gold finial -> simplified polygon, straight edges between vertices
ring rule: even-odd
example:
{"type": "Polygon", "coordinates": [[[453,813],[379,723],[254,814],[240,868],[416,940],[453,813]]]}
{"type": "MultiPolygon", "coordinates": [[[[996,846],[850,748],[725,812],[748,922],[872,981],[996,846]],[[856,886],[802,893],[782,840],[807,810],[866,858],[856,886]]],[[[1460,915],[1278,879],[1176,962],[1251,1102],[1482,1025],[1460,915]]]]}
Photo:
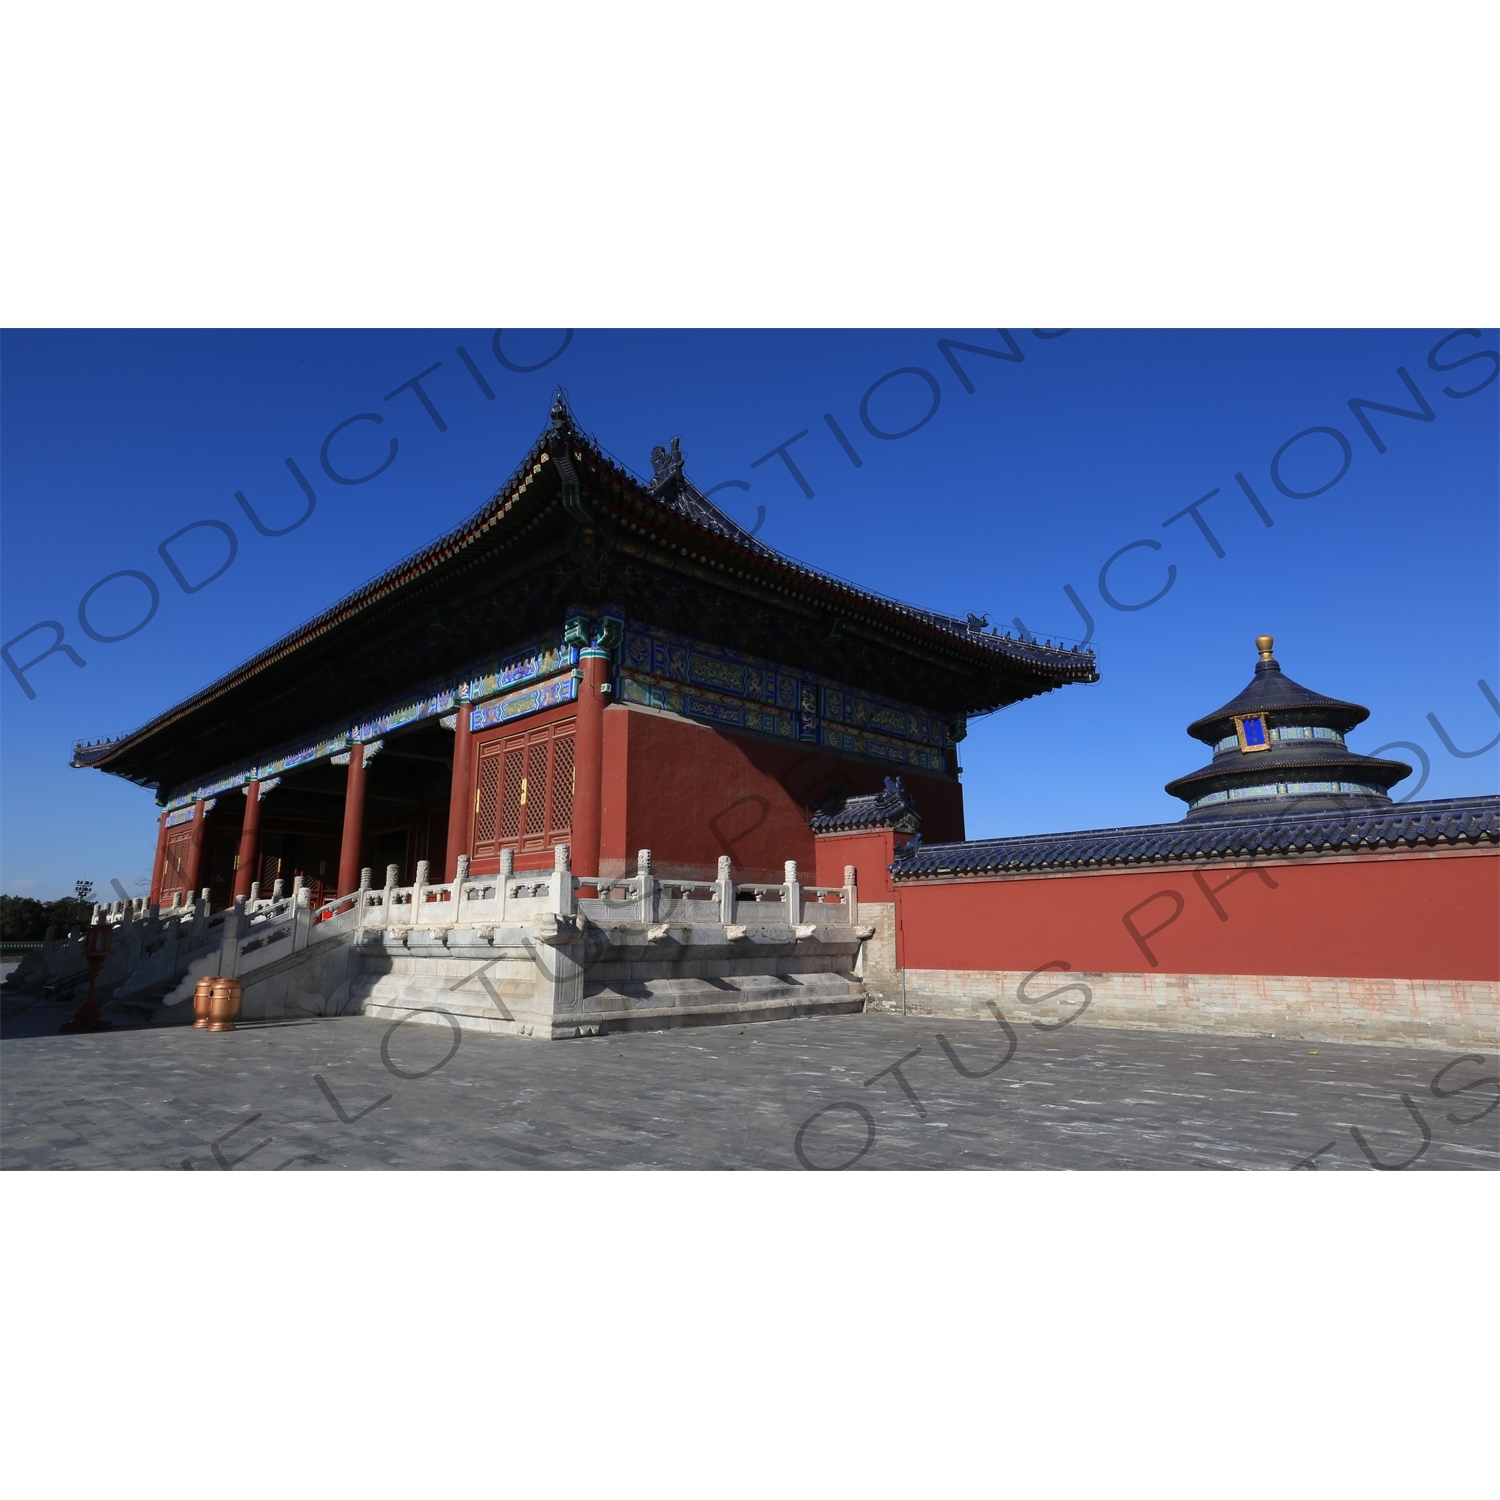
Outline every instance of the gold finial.
{"type": "Polygon", "coordinates": [[[1269,661],[1273,659],[1274,636],[1269,635],[1261,635],[1256,638],[1255,643],[1260,655],[1260,661],[1269,661]]]}

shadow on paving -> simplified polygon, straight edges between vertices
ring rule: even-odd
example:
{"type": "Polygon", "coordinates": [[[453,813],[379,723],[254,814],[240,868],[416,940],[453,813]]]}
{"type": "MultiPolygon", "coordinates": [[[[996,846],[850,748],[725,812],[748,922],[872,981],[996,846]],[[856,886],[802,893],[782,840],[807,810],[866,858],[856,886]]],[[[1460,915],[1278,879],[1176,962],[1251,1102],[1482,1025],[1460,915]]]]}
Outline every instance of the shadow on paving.
{"type": "MultiPolygon", "coordinates": [[[[83,1001],[86,991],[81,988],[69,998],[58,1000],[0,987],[0,1041],[58,1034],[59,1026],[70,1019],[83,1001]]],[[[127,1011],[124,1016],[112,1011],[109,1017],[115,1030],[143,1030],[144,1024],[127,1011]]]]}
{"type": "Polygon", "coordinates": [[[439,1013],[422,1022],[316,1018],[213,1034],[180,1027],[118,1030],[91,1036],[58,1036],[70,1007],[35,1001],[4,1012],[0,1076],[0,1166],[6,1169],[337,1170],[376,1169],[1373,1169],[1495,1169],[1500,1166],[1500,1075],[1491,1056],[1249,1038],[1130,1032],[1076,1026],[1049,1031],[1016,1016],[978,1020],[852,1015],[551,1042],[464,1033],[439,1013]]]}

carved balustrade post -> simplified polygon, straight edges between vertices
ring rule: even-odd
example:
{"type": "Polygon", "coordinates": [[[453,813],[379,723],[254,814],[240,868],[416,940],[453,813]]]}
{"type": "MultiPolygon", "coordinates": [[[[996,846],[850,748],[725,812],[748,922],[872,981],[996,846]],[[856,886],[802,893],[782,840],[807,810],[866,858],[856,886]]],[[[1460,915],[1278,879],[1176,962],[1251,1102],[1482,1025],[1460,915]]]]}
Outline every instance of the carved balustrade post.
{"type": "Polygon", "coordinates": [[[730,856],[722,855],[718,859],[716,884],[721,923],[727,926],[736,922],[736,898],[735,883],[732,876],[732,865],[730,856]]]}
{"type": "Polygon", "coordinates": [[[300,951],[305,949],[310,941],[313,923],[312,918],[311,892],[308,887],[299,883],[294,895],[294,912],[293,951],[300,951]]]}
{"type": "Polygon", "coordinates": [[[243,895],[235,896],[233,908],[225,914],[221,944],[219,967],[219,977],[229,978],[238,977],[241,940],[247,926],[246,899],[243,895]]]}
{"type": "Polygon", "coordinates": [[[422,907],[426,897],[426,890],[430,877],[429,861],[418,861],[415,880],[412,890],[409,926],[415,930],[423,916],[422,907]]]}
{"type": "Polygon", "coordinates": [[[570,846],[564,843],[554,846],[554,866],[550,896],[550,910],[559,915],[570,915],[575,911],[574,880],[570,865],[570,846]]]}
{"type": "Polygon", "coordinates": [[[802,923],[802,894],[798,876],[796,861],[785,861],[784,866],[783,898],[787,911],[787,919],[790,924],[795,925],[802,923]]]}
{"type": "Polygon", "coordinates": [[[644,923],[656,923],[658,910],[658,886],[653,874],[651,849],[639,850],[637,867],[638,919],[644,923]]]}
{"type": "Polygon", "coordinates": [[[461,926],[462,907],[466,896],[465,886],[469,878],[470,857],[467,853],[459,855],[455,863],[455,870],[453,882],[453,904],[452,925],[461,926]]]}
{"type": "Polygon", "coordinates": [[[498,917],[502,922],[507,916],[511,884],[514,874],[514,850],[509,848],[501,849],[500,857],[498,917]]]}

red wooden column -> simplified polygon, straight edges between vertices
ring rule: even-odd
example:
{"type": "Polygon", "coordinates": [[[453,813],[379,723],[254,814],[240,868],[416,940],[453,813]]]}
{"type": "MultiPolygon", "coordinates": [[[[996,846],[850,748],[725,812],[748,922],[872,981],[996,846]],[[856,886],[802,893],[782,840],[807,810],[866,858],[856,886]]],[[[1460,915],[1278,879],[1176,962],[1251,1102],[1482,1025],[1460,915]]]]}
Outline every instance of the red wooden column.
{"type": "Polygon", "coordinates": [[[472,853],[471,842],[474,817],[473,756],[471,722],[472,708],[468,700],[460,699],[457,705],[448,826],[445,882],[453,882],[457,877],[457,861],[460,855],[472,853]]]}
{"type": "Polygon", "coordinates": [[[155,904],[160,902],[164,878],[165,853],[167,842],[167,829],[166,825],[167,811],[164,810],[160,817],[157,843],[148,901],[155,904]]]}
{"type": "Polygon", "coordinates": [[[258,878],[260,820],[260,784],[258,778],[245,787],[246,806],[231,899],[249,896],[251,884],[258,878]]]}
{"type": "Polygon", "coordinates": [[[356,892],[360,882],[360,867],[365,801],[365,786],[364,745],[355,742],[350,749],[337,891],[340,896],[356,892]]]}
{"type": "Polygon", "coordinates": [[[195,805],[184,879],[187,894],[184,900],[197,900],[205,831],[206,805],[205,799],[198,799],[195,805]]]}
{"type": "Polygon", "coordinates": [[[598,876],[599,870],[602,806],[603,716],[611,673],[611,653],[598,647],[586,647],[578,653],[583,676],[578,698],[571,836],[571,866],[576,875],[598,876]]]}

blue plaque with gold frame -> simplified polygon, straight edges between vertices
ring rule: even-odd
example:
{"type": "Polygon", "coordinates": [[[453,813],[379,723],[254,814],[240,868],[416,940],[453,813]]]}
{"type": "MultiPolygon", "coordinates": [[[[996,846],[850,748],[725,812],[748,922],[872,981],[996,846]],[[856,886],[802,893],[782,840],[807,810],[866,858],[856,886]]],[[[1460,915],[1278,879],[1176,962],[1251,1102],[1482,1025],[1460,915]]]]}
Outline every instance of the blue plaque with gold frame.
{"type": "Polygon", "coordinates": [[[1234,717],[1235,728],[1240,750],[1244,753],[1269,750],[1271,747],[1264,715],[1238,715],[1234,717]]]}

